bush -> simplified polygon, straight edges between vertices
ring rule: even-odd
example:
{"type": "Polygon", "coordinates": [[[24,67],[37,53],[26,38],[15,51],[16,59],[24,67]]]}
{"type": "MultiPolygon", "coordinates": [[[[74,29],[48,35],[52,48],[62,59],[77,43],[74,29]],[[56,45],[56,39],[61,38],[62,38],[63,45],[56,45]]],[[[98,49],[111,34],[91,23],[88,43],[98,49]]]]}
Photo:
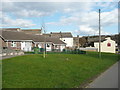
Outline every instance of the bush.
{"type": "Polygon", "coordinates": [[[63,49],[63,52],[66,52],[66,49],[63,49]]]}
{"type": "Polygon", "coordinates": [[[39,48],[37,47],[34,48],[34,53],[37,54],[39,53],[39,48]]]}
{"type": "Polygon", "coordinates": [[[63,53],[72,54],[86,54],[86,51],[84,51],[77,49],[72,50],[64,49],[63,48],[63,53]]]}
{"type": "Polygon", "coordinates": [[[40,52],[44,52],[44,48],[40,48],[40,52]]]}
{"type": "Polygon", "coordinates": [[[23,52],[26,54],[34,54],[34,52],[23,52]]]}

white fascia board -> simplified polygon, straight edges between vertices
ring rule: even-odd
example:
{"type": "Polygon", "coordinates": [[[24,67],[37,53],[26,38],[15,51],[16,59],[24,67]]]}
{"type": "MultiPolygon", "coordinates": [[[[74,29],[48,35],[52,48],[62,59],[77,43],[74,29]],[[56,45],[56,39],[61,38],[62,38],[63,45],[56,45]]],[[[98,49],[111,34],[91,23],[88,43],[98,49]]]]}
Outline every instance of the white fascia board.
{"type": "MultiPolygon", "coordinates": [[[[46,43],[44,42],[36,42],[32,41],[35,43],[46,43]]],[[[48,43],[53,43],[51,42],[45,42],[48,43]]]]}
{"type": "Polygon", "coordinates": [[[72,37],[63,37],[59,39],[66,38],[74,38],[72,37]]]}
{"type": "Polygon", "coordinates": [[[5,38],[0,35],[0,37],[4,39],[5,41],[5,38]]]}
{"type": "Polygon", "coordinates": [[[65,44],[54,44],[53,42],[53,45],[67,45],[65,44]]]}
{"type": "Polygon", "coordinates": [[[32,42],[34,40],[9,40],[5,39],[5,41],[25,41],[32,42]]]}

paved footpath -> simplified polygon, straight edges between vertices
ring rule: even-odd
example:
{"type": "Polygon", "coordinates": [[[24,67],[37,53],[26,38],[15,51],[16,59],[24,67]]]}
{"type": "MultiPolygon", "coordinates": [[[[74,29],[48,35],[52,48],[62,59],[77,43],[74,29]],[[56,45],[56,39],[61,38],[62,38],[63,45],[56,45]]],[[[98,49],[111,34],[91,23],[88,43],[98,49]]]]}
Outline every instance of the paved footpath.
{"type": "MultiPolygon", "coordinates": [[[[0,55],[0,60],[9,58],[19,56],[24,56],[22,55],[12,55],[10,56],[3,56],[1,57],[0,55]]],[[[26,55],[33,55],[31,54],[23,54],[26,55]]]]}
{"type": "Polygon", "coordinates": [[[10,56],[4,56],[0,57],[0,60],[10,58],[18,56],[23,56],[21,55],[14,55],[10,56]]]}
{"type": "Polygon", "coordinates": [[[11,56],[4,56],[0,57],[0,61],[2,59],[5,59],[17,56],[18,55],[15,55],[11,56]]]}
{"type": "Polygon", "coordinates": [[[120,64],[120,62],[118,62],[116,63],[112,66],[106,71],[103,73],[91,83],[85,88],[118,88],[118,63],[120,64]]]}

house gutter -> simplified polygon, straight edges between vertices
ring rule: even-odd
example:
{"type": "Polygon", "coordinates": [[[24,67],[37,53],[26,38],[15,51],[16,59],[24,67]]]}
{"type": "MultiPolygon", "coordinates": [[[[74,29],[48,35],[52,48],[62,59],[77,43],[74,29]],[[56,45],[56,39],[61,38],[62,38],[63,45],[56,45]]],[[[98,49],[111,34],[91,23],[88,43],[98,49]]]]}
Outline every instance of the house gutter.
{"type": "Polygon", "coordinates": [[[34,40],[6,40],[5,38],[5,41],[27,41],[32,42],[34,40]]]}

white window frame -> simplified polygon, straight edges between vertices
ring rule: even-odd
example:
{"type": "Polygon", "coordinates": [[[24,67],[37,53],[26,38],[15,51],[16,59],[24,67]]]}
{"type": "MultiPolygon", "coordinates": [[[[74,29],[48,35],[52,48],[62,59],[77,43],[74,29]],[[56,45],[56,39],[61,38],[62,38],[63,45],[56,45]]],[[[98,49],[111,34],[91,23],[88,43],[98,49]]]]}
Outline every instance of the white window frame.
{"type": "Polygon", "coordinates": [[[16,47],[17,46],[16,42],[11,42],[11,47],[16,47]]]}

